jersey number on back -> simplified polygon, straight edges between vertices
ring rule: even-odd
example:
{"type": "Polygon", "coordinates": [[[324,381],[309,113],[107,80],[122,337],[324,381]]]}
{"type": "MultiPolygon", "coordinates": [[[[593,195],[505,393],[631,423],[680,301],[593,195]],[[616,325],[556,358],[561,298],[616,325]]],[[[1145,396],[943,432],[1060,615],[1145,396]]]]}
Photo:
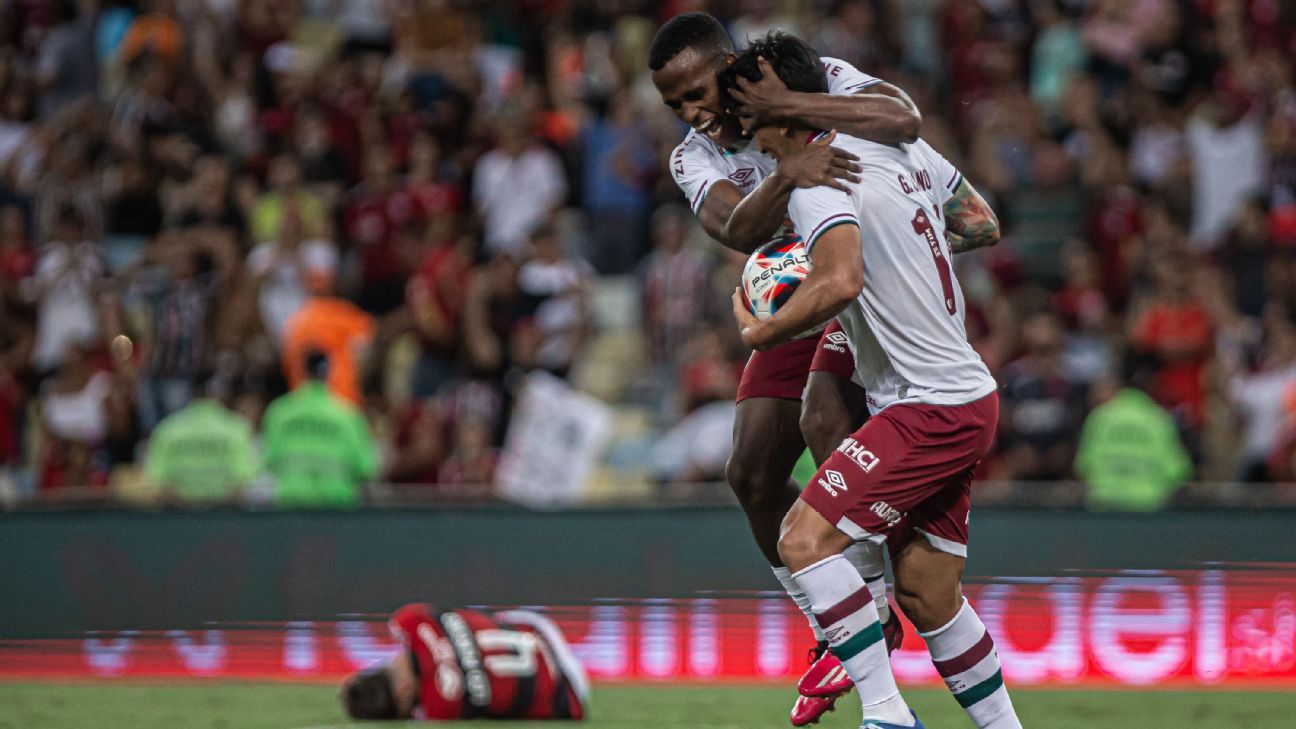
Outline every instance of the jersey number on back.
{"type": "Polygon", "coordinates": [[[484,654],[483,663],[490,673],[499,677],[522,678],[534,676],[538,667],[537,652],[540,648],[540,641],[534,634],[505,630],[484,630],[477,632],[475,636],[478,644],[484,654]]]}
{"type": "Polygon", "coordinates": [[[916,233],[924,238],[930,249],[941,281],[946,308],[949,314],[953,315],[957,312],[952,276],[948,260],[941,249],[937,235],[924,209],[920,207],[916,211],[915,215],[911,222],[916,233]]]}

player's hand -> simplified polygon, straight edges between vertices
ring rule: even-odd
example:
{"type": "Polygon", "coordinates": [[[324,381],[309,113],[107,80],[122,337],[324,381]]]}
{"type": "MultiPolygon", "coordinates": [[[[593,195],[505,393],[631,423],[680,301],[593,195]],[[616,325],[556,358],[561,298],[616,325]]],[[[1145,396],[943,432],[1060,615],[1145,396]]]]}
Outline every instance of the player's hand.
{"type": "Polygon", "coordinates": [[[734,316],[738,323],[741,339],[745,345],[755,350],[765,349],[763,340],[759,335],[761,323],[748,309],[740,288],[736,287],[731,299],[734,316]]]}
{"type": "Polygon", "coordinates": [[[791,97],[791,93],[767,60],[763,57],[758,57],[756,61],[763,77],[758,81],[751,81],[742,77],[736,78],[737,88],[731,89],[729,93],[739,106],[737,110],[740,115],[748,115],[763,119],[776,119],[780,117],[782,110],[786,109],[791,97]]]}
{"type": "Polygon", "coordinates": [[[837,134],[833,131],[822,139],[809,143],[779,160],[776,171],[800,188],[827,186],[849,193],[848,183],[858,182],[859,178],[856,174],[861,170],[857,156],[832,146],[837,134]]]}

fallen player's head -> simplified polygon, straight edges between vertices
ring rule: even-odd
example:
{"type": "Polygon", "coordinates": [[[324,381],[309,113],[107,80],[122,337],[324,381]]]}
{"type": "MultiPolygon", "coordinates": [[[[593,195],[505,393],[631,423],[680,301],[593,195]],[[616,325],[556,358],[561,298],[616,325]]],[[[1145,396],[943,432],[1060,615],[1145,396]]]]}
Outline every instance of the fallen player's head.
{"type": "Polygon", "coordinates": [[[409,655],[403,653],[390,663],[370,668],[351,675],[342,684],[340,698],[344,708],[351,718],[361,720],[385,720],[410,719],[418,699],[418,683],[413,673],[409,655]]]}
{"type": "Polygon", "coordinates": [[[653,82],[665,103],[679,119],[719,144],[727,145],[741,140],[741,132],[735,119],[724,110],[717,75],[733,57],[733,46],[728,34],[717,19],[707,13],[686,13],[674,17],[662,26],[653,38],[648,55],[648,64],[653,82]]]}
{"type": "Polygon", "coordinates": [[[786,144],[773,145],[775,134],[789,140],[800,131],[784,120],[754,116],[742,113],[738,103],[730,94],[730,90],[738,88],[738,78],[754,82],[759,81],[764,77],[761,60],[768,62],[769,67],[790,91],[805,93],[827,93],[828,87],[822,62],[814,48],[798,37],[778,31],[771,31],[763,37],[753,41],[720,73],[719,80],[726,108],[738,116],[743,132],[754,139],[762,149],[776,156],[786,144]],[[762,136],[767,143],[762,145],[762,136]]]}

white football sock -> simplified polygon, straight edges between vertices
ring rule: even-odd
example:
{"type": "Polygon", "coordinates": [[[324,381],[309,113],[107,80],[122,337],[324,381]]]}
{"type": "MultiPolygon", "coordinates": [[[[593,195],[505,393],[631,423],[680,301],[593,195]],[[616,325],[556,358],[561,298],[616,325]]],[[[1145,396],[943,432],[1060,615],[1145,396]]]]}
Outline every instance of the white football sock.
{"type": "Polygon", "coordinates": [[[934,664],[954,697],[979,729],[1022,729],[1003,681],[1001,666],[991,636],[965,597],[961,609],[951,621],[937,630],[919,634],[925,640],[934,664]]]}
{"type": "Polygon", "coordinates": [[[880,621],[885,624],[890,618],[890,608],[887,595],[887,587],[885,579],[884,546],[871,540],[853,543],[844,553],[860,574],[868,587],[878,611],[880,621]]]}
{"type": "Polygon", "coordinates": [[[816,641],[822,642],[827,641],[824,632],[817,622],[811,609],[811,603],[806,594],[797,584],[787,567],[772,567],[775,576],[797,606],[806,617],[814,634],[816,641]]]}
{"type": "Polygon", "coordinates": [[[900,694],[892,673],[882,629],[872,596],[860,574],[844,555],[835,555],[796,573],[793,578],[805,591],[811,602],[815,616],[827,635],[831,649],[855,684],[861,699],[865,721],[873,720],[911,727],[914,722],[912,715],[900,694]]]}

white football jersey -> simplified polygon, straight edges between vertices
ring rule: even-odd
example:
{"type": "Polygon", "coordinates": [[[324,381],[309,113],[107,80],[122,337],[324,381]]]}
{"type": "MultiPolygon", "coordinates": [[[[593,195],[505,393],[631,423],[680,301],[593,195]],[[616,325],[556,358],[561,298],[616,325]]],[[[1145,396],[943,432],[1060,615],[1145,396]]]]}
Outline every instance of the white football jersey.
{"type": "Polygon", "coordinates": [[[924,141],[899,145],[882,145],[839,134],[834,144],[859,156],[861,167],[860,181],[850,185],[851,194],[826,187],[794,190],[789,203],[789,217],[810,251],[825,231],[842,224],[857,224],[861,240],[865,284],[861,295],[838,315],[856,360],[856,377],[867,391],[870,410],[875,413],[896,401],[954,406],[972,402],[994,391],[997,385],[984,363],[966,340],[964,298],[950,263],[943,208],[963,179],[959,172],[924,141]]]}
{"type": "MultiPolygon", "coordinates": [[[[744,196],[775,169],[775,160],[745,142],[739,147],[728,149],[722,148],[706,136],[690,130],[681,144],[676,147],[669,160],[672,176],[688,201],[692,211],[697,215],[711,185],[718,180],[730,179],[744,196]]],[[[850,64],[837,59],[821,57],[829,85],[829,94],[849,95],[881,82],[881,80],[861,72],[850,64]]]]}

